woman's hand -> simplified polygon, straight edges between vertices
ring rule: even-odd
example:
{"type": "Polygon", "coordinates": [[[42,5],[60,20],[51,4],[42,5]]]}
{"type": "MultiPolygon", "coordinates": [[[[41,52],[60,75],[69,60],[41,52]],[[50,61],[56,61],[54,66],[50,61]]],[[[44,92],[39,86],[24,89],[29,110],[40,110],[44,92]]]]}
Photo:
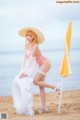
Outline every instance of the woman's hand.
{"type": "Polygon", "coordinates": [[[22,73],[19,75],[19,79],[23,77],[24,77],[28,76],[24,73],[22,73]]]}

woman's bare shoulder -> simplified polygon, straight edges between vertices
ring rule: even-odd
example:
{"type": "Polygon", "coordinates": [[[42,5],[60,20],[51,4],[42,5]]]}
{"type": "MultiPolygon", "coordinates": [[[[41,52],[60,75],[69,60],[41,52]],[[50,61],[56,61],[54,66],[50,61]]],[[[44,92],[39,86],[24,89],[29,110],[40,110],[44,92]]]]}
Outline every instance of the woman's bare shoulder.
{"type": "Polygon", "coordinates": [[[33,49],[39,49],[37,42],[33,47],[33,49]]]}

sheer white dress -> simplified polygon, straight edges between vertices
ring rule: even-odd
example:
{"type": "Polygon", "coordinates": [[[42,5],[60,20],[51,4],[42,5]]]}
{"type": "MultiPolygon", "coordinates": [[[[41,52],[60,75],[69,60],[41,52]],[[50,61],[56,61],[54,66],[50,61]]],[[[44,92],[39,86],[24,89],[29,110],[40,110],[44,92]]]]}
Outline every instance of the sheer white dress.
{"type": "Polygon", "coordinates": [[[34,115],[33,106],[33,100],[32,93],[33,79],[34,78],[30,77],[34,67],[35,63],[35,58],[31,56],[27,59],[25,67],[22,68],[20,73],[23,71],[29,76],[23,77],[19,79],[19,75],[17,75],[13,81],[12,88],[12,92],[13,98],[14,106],[16,110],[16,113],[21,114],[30,115],[34,115]]]}

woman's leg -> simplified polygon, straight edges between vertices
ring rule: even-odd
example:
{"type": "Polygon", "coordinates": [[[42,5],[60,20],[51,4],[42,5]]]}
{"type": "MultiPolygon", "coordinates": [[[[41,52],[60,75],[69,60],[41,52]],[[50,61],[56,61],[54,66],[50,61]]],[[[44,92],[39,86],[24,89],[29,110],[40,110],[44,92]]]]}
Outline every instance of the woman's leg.
{"type": "Polygon", "coordinates": [[[42,81],[42,79],[44,75],[40,74],[42,73],[37,73],[37,74],[34,79],[33,82],[34,84],[40,87],[43,87],[55,89],[56,86],[54,85],[49,84],[42,81]]]}
{"type": "MultiPolygon", "coordinates": [[[[44,82],[43,80],[44,76],[44,74],[40,73],[39,71],[34,78],[33,83],[38,86],[41,87],[45,87],[54,89],[56,86],[54,85],[49,84],[44,82]]],[[[49,66],[47,69],[46,65],[42,65],[40,68],[40,72],[41,71],[45,73],[49,70],[49,66]]]]}
{"type": "MultiPolygon", "coordinates": [[[[45,92],[44,87],[39,87],[40,91],[41,102],[42,106],[41,104],[42,108],[45,108],[46,104],[45,106],[45,92]]],[[[45,79],[45,75],[43,78],[43,82],[45,79]]]]}
{"type": "Polygon", "coordinates": [[[45,108],[46,104],[45,106],[45,92],[44,87],[39,87],[40,89],[40,91],[41,103],[42,108],[45,108]]]}

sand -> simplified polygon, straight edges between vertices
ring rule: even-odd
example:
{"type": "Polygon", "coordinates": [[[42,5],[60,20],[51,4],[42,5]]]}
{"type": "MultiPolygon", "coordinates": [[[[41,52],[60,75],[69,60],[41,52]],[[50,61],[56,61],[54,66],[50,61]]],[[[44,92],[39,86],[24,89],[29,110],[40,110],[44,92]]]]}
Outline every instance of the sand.
{"type": "Polygon", "coordinates": [[[40,98],[39,94],[35,94],[33,95],[33,99],[34,107],[35,115],[33,116],[22,115],[16,114],[15,109],[13,107],[13,101],[12,96],[0,96],[0,114],[4,113],[6,112],[8,116],[8,120],[80,120],[80,90],[77,90],[73,91],[63,91],[62,102],[61,109],[60,113],[57,112],[59,99],[59,95],[55,93],[46,93],[46,105],[48,109],[49,110],[45,113],[41,114],[39,114],[40,107],[41,105],[40,98]]]}

